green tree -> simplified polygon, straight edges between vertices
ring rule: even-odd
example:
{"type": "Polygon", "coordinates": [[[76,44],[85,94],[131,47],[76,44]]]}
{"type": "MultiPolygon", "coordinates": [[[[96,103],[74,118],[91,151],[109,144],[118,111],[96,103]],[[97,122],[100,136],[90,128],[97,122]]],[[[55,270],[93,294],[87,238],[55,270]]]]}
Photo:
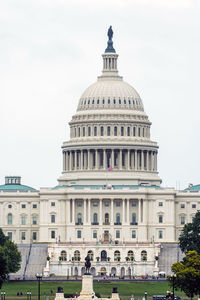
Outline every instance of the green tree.
{"type": "Polygon", "coordinates": [[[195,216],[192,223],[189,223],[185,225],[179,238],[179,245],[182,252],[186,253],[189,251],[194,250],[198,252],[200,255],[200,211],[198,211],[195,216]]]}
{"type": "Polygon", "coordinates": [[[0,289],[4,281],[6,281],[8,274],[12,272],[13,273],[17,272],[20,268],[21,259],[21,255],[17,248],[16,244],[9,240],[9,238],[5,236],[1,228],[0,229],[0,289]]]}
{"type": "MultiPolygon", "coordinates": [[[[199,295],[200,293],[200,255],[196,252],[198,251],[189,251],[186,255],[181,262],[177,262],[172,265],[172,270],[175,274],[176,276],[174,282],[175,289],[176,288],[180,288],[186,295],[192,299],[195,295],[199,295]]],[[[169,278],[170,285],[172,286],[172,278],[169,278]]]]}

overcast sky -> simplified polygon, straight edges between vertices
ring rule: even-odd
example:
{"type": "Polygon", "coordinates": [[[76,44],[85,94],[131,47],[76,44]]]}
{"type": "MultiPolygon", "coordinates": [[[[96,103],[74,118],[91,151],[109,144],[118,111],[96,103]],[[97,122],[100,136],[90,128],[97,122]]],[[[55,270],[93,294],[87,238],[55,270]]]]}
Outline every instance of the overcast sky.
{"type": "Polygon", "coordinates": [[[184,188],[190,183],[196,184],[200,183],[199,171],[200,163],[200,18],[200,0],[130,0],[14,0],[0,0],[0,131],[0,184],[4,184],[4,175],[21,175],[23,184],[38,188],[45,186],[55,186],[62,169],[62,161],[61,146],[64,141],[69,139],[69,130],[68,123],[75,112],[81,94],[102,72],[102,55],[106,47],[108,26],[112,25],[114,32],[114,46],[119,56],[118,62],[119,74],[139,92],[146,111],[152,123],[151,132],[152,139],[159,143],[159,151],[158,166],[163,185],[184,188]]]}

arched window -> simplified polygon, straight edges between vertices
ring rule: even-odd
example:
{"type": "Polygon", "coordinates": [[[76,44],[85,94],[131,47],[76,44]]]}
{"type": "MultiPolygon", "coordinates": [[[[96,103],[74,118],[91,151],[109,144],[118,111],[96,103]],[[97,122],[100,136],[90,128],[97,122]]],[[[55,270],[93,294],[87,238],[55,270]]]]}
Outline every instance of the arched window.
{"type": "Polygon", "coordinates": [[[116,250],[114,253],[114,261],[120,261],[120,257],[121,259],[120,255],[120,251],[116,250]]]}
{"type": "Polygon", "coordinates": [[[136,131],[134,126],[133,128],[133,136],[135,136],[136,131]]]}
{"type": "Polygon", "coordinates": [[[85,127],[83,127],[83,136],[85,136],[85,127]]]}
{"type": "Polygon", "coordinates": [[[110,126],[108,126],[107,129],[107,136],[110,136],[110,126]]]}
{"type": "Polygon", "coordinates": [[[100,129],[101,133],[101,136],[105,135],[104,134],[104,127],[102,125],[100,129]]]}
{"type": "Polygon", "coordinates": [[[108,99],[108,104],[110,104],[110,99],[108,99]]]}
{"type": "Polygon", "coordinates": [[[124,127],[121,127],[121,136],[124,136],[124,127]]]}
{"type": "Polygon", "coordinates": [[[127,136],[130,136],[130,127],[127,127],[127,136]]]}
{"type": "Polygon", "coordinates": [[[78,135],[80,138],[80,126],[78,129],[78,135]]]}
{"type": "Polygon", "coordinates": [[[74,260],[76,261],[80,261],[80,253],[77,249],[74,253],[74,260]]]}
{"type": "Polygon", "coordinates": [[[140,126],[138,129],[138,135],[140,138],[140,126]]]}
{"type": "Polygon", "coordinates": [[[92,104],[96,103],[95,102],[94,98],[92,101],[92,104]]]}
{"type": "Polygon", "coordinates": [[[101,253],[101,261],[107,261],[107,252],[104,250],[102,250],[101,253]]]}
{"type": "Polygon", "coordinates": [[[119,225],[120,221],[120,213],[117,213],[116,216],[116,223],[118,223],[119,225]]]}
{"type": "Polygon", "coordinates": [[[114,136],[117,136],[117,126],[115,126],[114,129],[114,136]]]}
{"type": "Polygon", "coordinates": [[[143,261],[147,261],[147,252],[148,251],[144,250],[142,251],[141,252],[141,260],[143,261]]]}
{"type": "Polygon", "coordinates": [[[88,136],[91,136],[91,127],[88,127],[88,136]]]}
{"type": "Polygon", "coordinates": [[[126,104],[126,100],[124,98],[124,104],[126,104]]]}
{"type": "Polygon", "coordinates": [[[82,214],[80,213],[78,213],[77,218],[77,222],[78,224],[82,224],[82,214]]]}
{"type": "Polygon", "coordinates": [[[103,106],[105,104],[105,100],[103,98],[102,102],[103,106]]]}
{"type": "Polygon", "coordinates": [[[136,222],[136,213],[132,213],[132,223],[135,224],[136,222]]]}
{"type": "Polygon", "coordinates": [[[113,103],[116,104],[116,100],[114,99],[113,98],[113,103]]]}
{"type": "Polygon", "coordinates": [[[62,249],[61,254],[60,256],[62,261],[66,261],[67,259],[67,254],[65,250],[63,250],[62,249]]]}
{"type": "Polygon", "coordinates": [[[119,104],[121,104],[121,99],[119,99],[119,104]]]}
{"type": "Polygon", "coordinates": [[[88,253],[88,255],[91,261],[93,261],[93,259],[94,255],[92,250],[89,250],[88,253]]]}
{"type": "Polygon", "coordinates": [[[109,214],[107,213],[105,213],[105,224],[109,225],[109,214]]]}
{"type": "Polygon", "coordinates": [[[93,216],[93,223],[97,223],[98,221],[98,217],[97,213],[94,213],[93,216]]]}
{"type": "Polygon", "coordinates": [[[134,254],[132,250],[129,250],[128,253],[128,259],[131,261],[135,260],[134,259],[134,254]]]}
{"type": "Polygon", "coordinates": [[[97,127],[95,125],[94,130],[94,136],[97,136],[97,127]]]}
{"type": "Polygon", "coordinates": [[[10,212],[7,217],[8,225],[12,225],[12,214],[10,212]]]}

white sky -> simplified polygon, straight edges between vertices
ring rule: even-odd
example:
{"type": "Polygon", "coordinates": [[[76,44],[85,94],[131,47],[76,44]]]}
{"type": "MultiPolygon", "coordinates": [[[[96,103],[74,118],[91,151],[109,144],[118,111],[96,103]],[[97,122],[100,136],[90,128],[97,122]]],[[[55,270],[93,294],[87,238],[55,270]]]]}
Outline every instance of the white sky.
{"type": "Polygon", "coordinates": [[[108,26],[112,25],[114,32],[114,47],[119,55],[118,64],[120,75],[138,91],[143,101],[144,106],[152,124],[152,139],[157,141],[160,147],[158,165],[163,185],[185,188],[189,183],[200,184],[199,174],[200,158],[199,152],[200,142],[199,134],[200,126],[200,98],[199,94],[200,80],[200,0],[131,0],[5,0],[0,0],[0,130],[0,183],[4,184],[4,175],[21,175],[23,184],[36,187],[56,185],[62,169],[61,144],[70,137],[68,123],[75,112],[81,94],[102,72],[102,55],[106,47],[108,26]]]}

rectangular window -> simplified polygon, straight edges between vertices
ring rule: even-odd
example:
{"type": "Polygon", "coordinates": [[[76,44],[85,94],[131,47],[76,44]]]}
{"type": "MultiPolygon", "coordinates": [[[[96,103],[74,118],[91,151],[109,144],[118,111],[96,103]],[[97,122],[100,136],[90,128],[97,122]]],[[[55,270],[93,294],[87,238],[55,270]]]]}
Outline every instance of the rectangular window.
{"type": "Polygon", "coordinates": [[[163,231],[160,230],[158,233],[158,238],[161,239],[163,238],[163,231]]]}
{"type": "Polygon", "coordinates": [[[116,232],[116,238],[120,238],[120,231],[118,229],[116,232]]]}
{"type": "Polygon", "coordinates": [[[136,207],[136,202],[133,201],[132,203],[132,207],[136,207]]]}
{"type": "Polygon", "coordinates": [[[27,205],[23,204],[21,206],[23,209],[27,207],[25,206],[27,205]]]}
{"type": "Polygon", "coordinates": [[[93,232],[93,238],[97,238],[97,231],[95,229],[93,232]]]}
{"type": "Polygon", "coordinates": [[[159,215],[158,220],[159,218],[159,223],[163,223],[163,216],[161,215],[159,215]]]}
{"type": "Polygon", "coordinates": [[[124,127],[121,127],[121,136],[124,136],[124,127]]]}
{"type": "Polygon", "coordinates": [[[82,206],[82,202],[77,202],[77,206],[80,207],[82,206]]]}
{"type": "Polygon", "coordinates": [[[120,207],[121,206],[121,202],[119,201],[117,201],[116,204],[117,207],[120,207]]]}
{"type": "Polygon", "coordinates": [[[33,216],[33,225],[36,225],[37,223],[37,217],[35,216],[33,216]]]}
{"type": "Polygon", "coordinates": [[[185,208],[185,204],[181,204],[181,207],[182,209],[185,208]]]}
{"type": "Polygon", "coordinates": [[[37,204],[33,204],[33,207],[34,209],[37,208],[37,204]]]}
{"type": "Polygon", "coordinates": [[[21,232],[21,240],[25,240],[26,238],[26,232],[21,232]]]}
{"type": "Polygon", "coordinates": [[[185,223],[185,217],[183,216],[181,216],[181,225],[184,225],[185,223]]]}
{"type": "Polygon", "coordinates": [[[105,206],[108,207],[109,206],[109,202],[105,202],[105,206]]]}
{"type": "Polygon", "coordinates": [[[37,240],[37,232],[33,232],[33,240],[37,240]]]}
{"type": "Polygon", "coordinates": [[[93,206],[97,207],[98,206],[98,202],[93,202],[93,206]]]}
{"type": "Polygon", "coordinates": [[[159,206],[162,207],[163,206],[163,202],[159,202],[159,206]]]}
{"type": "Polygon", "coordinates": [[[55,215],[51,215],[51,223],[55,223],[55,215]]]}
{"type": "Polygon", "coordinates": [[[51,238],[54,239],[55,237],[55,231],[51,231],[51,238]]]}
{"type": "Polygon", "coordinates": [[[81,230],[77,230],[77,238],[81,238],[81,230]]]}
{"type": "Polygon", "coordinates": [[[21,223],[23,225],[27,224],[26,223],[26,217],[24,216],[22,216],[21,223]]]}
{"type": "Polygon", "coordinates": [[[196,208],[196,204],[192,204],[192,208],[196,208]]]}
{"type": "Polygon", "coordinates": [[[12,240],[12,232],[8,232],[7,235],[10,240],[12,240]]]}
{"type": "Polygon", "coordinates": [[[136,231],[134,230],[132,230],[132,238],[136,238],[136,231]]]}
{"type": "Polygon", "coordinates": [[[53,206],[55,206],[55,202],[51,202],[51,206],[55,207],[53,206]]]}

